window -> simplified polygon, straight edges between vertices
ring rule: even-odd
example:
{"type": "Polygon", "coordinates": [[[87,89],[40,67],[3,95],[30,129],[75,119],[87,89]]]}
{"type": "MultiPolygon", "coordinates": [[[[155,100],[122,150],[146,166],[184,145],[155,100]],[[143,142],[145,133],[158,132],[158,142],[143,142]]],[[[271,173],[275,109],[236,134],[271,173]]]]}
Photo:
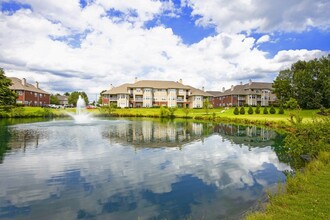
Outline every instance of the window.
{"type": "Polygon", "coordinates": [[[141,92],[141,89],[140,88],[136,88],[136,92],[139,92],[137,93],[141,92]]]}

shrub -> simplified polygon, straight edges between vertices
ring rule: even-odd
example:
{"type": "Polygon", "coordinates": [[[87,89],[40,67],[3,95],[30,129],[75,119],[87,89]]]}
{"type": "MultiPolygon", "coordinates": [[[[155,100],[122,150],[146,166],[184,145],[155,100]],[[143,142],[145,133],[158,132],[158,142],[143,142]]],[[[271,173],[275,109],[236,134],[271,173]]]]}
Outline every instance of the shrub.
{"type": "Polygon", "coordinates": [[[239,111],[237,105],[234,110],[234,114],[237,115],[239,114],[239,111]]]}
{"type": "Polygon", "coordinates": [[[245,108],[242,106],[240,109],[240,114],[244,115],[245,113],[245,108]]]}
{"type": "Polygon", "coordinates": [[[253,108],[250,106],[248,110],[248,114],[253,114],[253,108]]]}
{"type": "Polygon", "coordinates": [[[256,115],[257,114],[260,114],[260,106],[258,105],[255,110],[256,115]]]}
{"type": "Polygon", "coordinates": [[[169,110],[163,106],[161,106],[160,109],[160,116],[161,118],[166,117],[170,116],[169,115],[169,110]]]}
{"type": "Polygon", "coordinates": [[[278,114],[284,114],[284,110],[282,104],[279,109],[278,114]]]}
{"type": "Polygon", "coordinates": [[[268,114],[268,110],[267,107],[264,107],[263,112],[263,114],[268,114]]]}
{"type": "Polygon", "coordinates": [[[271,107],[269,113],[271,114],[275,114],[276,112],[275,108],[272,106],[271,107]]]}

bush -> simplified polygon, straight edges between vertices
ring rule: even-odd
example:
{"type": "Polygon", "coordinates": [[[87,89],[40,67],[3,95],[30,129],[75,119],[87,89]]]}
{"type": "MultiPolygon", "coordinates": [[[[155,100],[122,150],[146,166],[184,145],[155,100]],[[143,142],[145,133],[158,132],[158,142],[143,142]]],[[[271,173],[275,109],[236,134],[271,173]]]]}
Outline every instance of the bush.
{"type": "Polygon", "coordinates": [[[260,114],[260,106],[258,105],[255,110],[256,115],[257,114],[260,114]]]}
{"type": "Polygon", "coordinates": [[[237,115],[239,114],[239,111],[237,105],[234,110],[234,114],[237,115]]]}
{"type": "Polygon", "coordinates": [[[245,113],[245,108],[242,106],[240,109],[240,114],[244,115],[245,113]]]}
{"type": "Polygon", "coordinates": [[[268,114],[268,110],[267,107],[264,107],[263,112],[263,114],[268,114]]]}
{"type": "Polygon", "coordinates": [[[275,114],[276,112],[275,108],[272,106],[271,105],[270,112],[269,110],[270,114],[275,114]]]}
{"type": "Polygon", "coordinates": [[[284,110],[282,104],[279,109],[278,114],[284,114],[284,110]]]}
{"type": "Polygon", "coordinates": [[[253,108],[250,106],[248,110],[248,114],[253,114],[253,108]]]}

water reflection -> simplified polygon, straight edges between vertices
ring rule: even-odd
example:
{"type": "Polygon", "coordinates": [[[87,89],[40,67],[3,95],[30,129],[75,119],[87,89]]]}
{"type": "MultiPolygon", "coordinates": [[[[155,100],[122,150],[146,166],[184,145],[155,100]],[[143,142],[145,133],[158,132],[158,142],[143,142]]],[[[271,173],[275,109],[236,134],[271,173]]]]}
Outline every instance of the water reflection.
{"type": "Polygon", "coordinates": [[[9,128],[10,137],[8,141],[11,150],[6,153],[4,163],[0,165],[0,218],[49,219],[74,219],[87,218],[110,219],[179,219],[191,217],[199,219],[236,218],[249,209],[262,198],[266,187],[272,187],[286,178],[281,171],[291,169],[288,165],[280,162],[270,146],[276,134],[272,131],[250,127],[237,127],[229,125],[217,125],[187,122],[157,122],[149,120],[138,121],[114,120],[112,121],[99,121],[89,125],[76,125],[69,121],[52,122],[16,125],[9,128]]]}

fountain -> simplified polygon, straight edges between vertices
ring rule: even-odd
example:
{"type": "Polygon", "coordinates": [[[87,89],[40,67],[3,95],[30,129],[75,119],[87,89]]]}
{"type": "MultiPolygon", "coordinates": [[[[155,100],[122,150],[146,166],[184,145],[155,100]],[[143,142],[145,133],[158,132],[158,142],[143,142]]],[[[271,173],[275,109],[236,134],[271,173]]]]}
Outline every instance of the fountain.
{"type": "Polygon", "coordinates": [[[68,113],[67,114],[69,115],[74,119],[75,123],[79,124],[83,124],[90,123],[92,120],[92,118],[88,112],[86,112],[86,105],[84,99],[79,95],[76,106],[76,114],[68,113]]]}

